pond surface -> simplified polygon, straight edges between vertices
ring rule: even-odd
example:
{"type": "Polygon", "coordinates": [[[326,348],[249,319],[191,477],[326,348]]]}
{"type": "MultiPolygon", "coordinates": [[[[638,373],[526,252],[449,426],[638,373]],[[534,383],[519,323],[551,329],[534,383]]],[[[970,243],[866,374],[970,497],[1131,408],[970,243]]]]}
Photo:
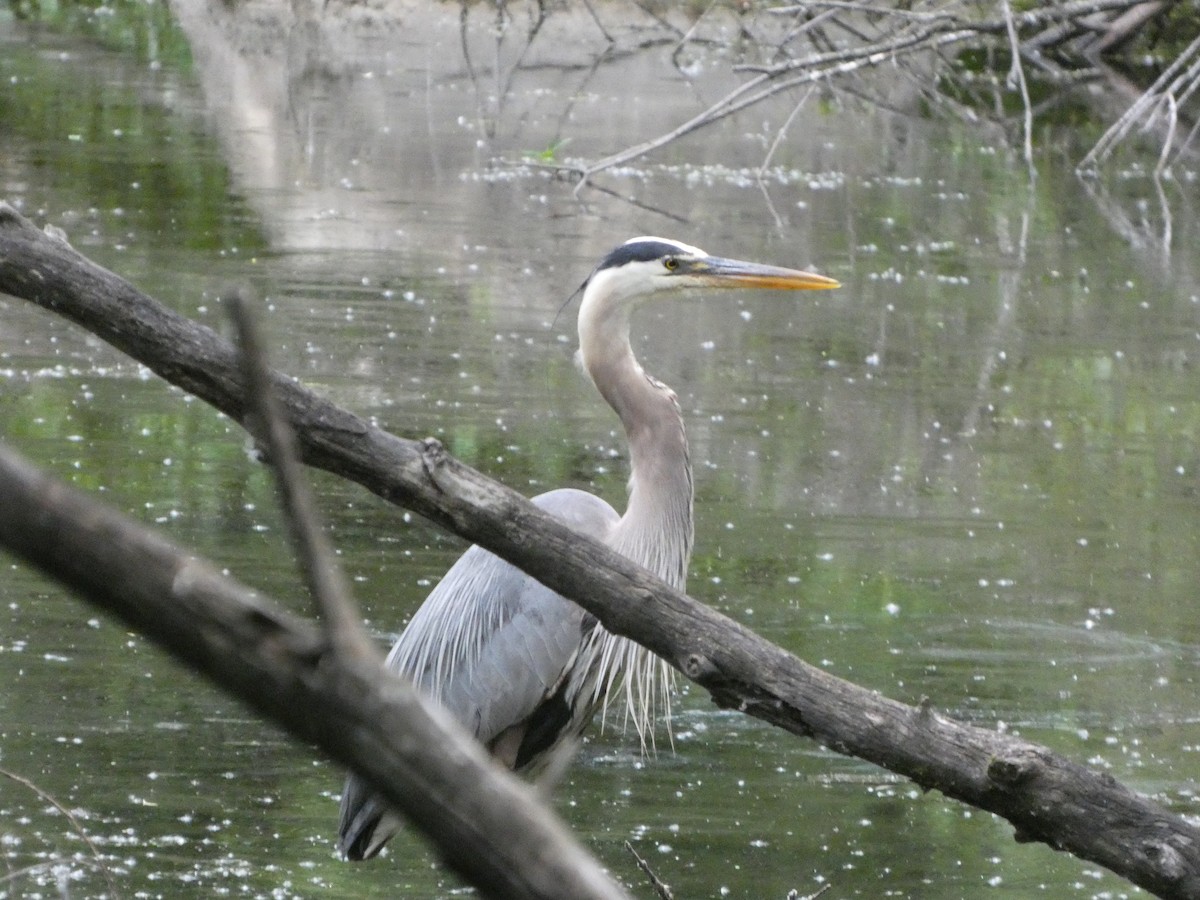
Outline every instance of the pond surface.
{"type": "MultiPolygon", "coordinates": [[[[656,300],[634,322],[642,362],[681,396],[696,466],[697,544],[690,593],[815,664],[906,703],[921,699],[981,727],[1005,727],[1110,774],[1181,813],[1198,815],[1200,584],[1200,289],[1194,272],[1196,172],[1180,169],[1156,186],[1153,147],[1088,183],[1071,172],[1097,131],[1044,123],[1032,184],[1020,156],[980,131],[796,93],[695,136],[581,190],[517,161],[529,154],[597,157],[668,130],[734,85],[727,59],[702,55],[675,69],[669,44],[580,66],[605,44],[576,21],[574,45],[550,30],[522,60],[519,32],[494,39],[481,18],[460,42],[457,7],[407,19],[403,30],[299,22],[278,33],[269,7],[209,11],[190,1],[168,10],[64,9],[36,26],[0,5],[0,195],[36,221],[60,224],[80,249],[181,312],[224,329],[217,294],[231,282],[254,287],[279,368],[405,437],[437,436],[463,460],[525,493],[571,484],[622,504],[627,460],[614,417],[575,370],[572,291],[610,246],[641,232],[676,237],[725,255],[818,269],[843,281],[842,291],[803,298],[749,293],[656,300]],[[774,139],[800,100],[807,103],[773,152],[774,139]]],[[[47,581],[4,558],[0,605],[0,764],[57,800],[0,777],[0,896],[102,896],[112,891],[63,809],[91,836],[121,897],[441,897],[463,892],[409,833],[382,860],[355,866],[337,860],[333,842],[342,772],[47,581]]],[[[554,802],[588,847],[641,896],[651,895],[621,844],[630,839],[680,897],[780,897],[833,884],[826,897],[1123,897],[1139,893],[1097,867],[1038,845],[1016,845],[1008,824],[739,715],[715,710],[701,690],[683,690],[670,748],[642,760],[630,734],[593,734],[554,802]]],[[[0,434],[20,452],[306,613],[267,473],[249,459],[240,429],[74,327],[14,299],[0,298],[0,434]]],[[[375,633],[390,640],[461,549],[461,543],[352,486],[314,474],[324,513],[375,633]]]]}

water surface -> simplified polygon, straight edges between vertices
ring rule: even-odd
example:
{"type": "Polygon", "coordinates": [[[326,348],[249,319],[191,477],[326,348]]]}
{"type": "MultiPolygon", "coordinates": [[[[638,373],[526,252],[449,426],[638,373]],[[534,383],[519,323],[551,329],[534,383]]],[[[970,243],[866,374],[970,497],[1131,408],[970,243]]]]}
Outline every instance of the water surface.
{"type": "MultiPolygon", "coordinates": [[[[581,191],[534,168],[497,164],[570,138],[560,153],[597,156],[666,130],[728,83],[724,59],[707,60],[690,83],[657,51],[607,61],[593,71],[532,66],[496,83],[488,59],[513,60],[517,43],[464,62],[455,17],[411,22],[401,43],[364,30],[351,56],[292,31],[286,49],[183,4],[142,17],[66,16],[36,27],[0,10],[0,194],[36,220],[61,224],[79,248],[183,313],[223,329],[217,294],[231,281],[253,285],[279,368],[406,437],[437,436],[462,459],[527,494],[571,484],[621,504],[628,470],[615,420],[574,368],[572,291],[607,248],[637,233],[669,234],[723,254],[816,268],[843,281],[841,292],[800,298],[752,293],[656,300],[635,321],[635,344],[646,366],[680,393],[696,464],[697,540],[690,592],[815,664],[907,703],[920,700],[983,727],[1005,727],[1103,770],[1182,813],[1197,814],[1197,529],[1200,296],[1185,248],[1197,244],[1190,170],[1155,188],[1151,156],[1094,185],[1072,175],[1089,135],[1045,125],[1034,185],[1018,155],[969,129],[837,103],[807,107],[760,184],[753,176],[797,95],[602,179],[611,192],[581,191]]],[[[341,772],[26,568],[5,560],[0,595],[0,766],[32,780],[76,816],[104,856],[122,897],[442,897],[459,891],[411,834],[398,837],[387,859],[356,867],[337,860],[332,845],[341,772]]],[[[833,882],[833,897],[1128,896],[1137,892],[1096,867],[1040,846],[1016,845],[1006,823],[731,712],[685,688],[669,748],[646,760],[618,729],[593,736],[556,796],[556,808],[620,879],[648,893],[621,845],[631,839],[681,897],[780,897],[833,882]]],[[[77,329],[19,301],[0,299],[0,431],[12,446],[302,612],[306,610],[265,472],[250,459],[240,430],[77,329]]],[[[460,543],[351,486],[316,473],[322,508],[375,634],[390,639],[462,548],[460,543]]],[[[11,875],[0,896],[104,895],[109,887],[63,814],[21,785],[0,781],[0,847],[11,875]]]]}

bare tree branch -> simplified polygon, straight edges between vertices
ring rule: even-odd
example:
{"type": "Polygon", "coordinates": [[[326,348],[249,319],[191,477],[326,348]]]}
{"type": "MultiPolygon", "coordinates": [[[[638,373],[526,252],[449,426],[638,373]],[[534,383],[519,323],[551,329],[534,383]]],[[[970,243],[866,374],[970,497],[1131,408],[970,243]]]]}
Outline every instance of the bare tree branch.
{"type": "MultiPolygon", "coordinates": [[[[1091,172],[1108,157],[1116,147],[1140,121],[1148,128],[1164,104],[1168,106],[1182,102],[1200,87],[1200,37],[1197,37],[1173,62],[1127,111],[1105,132],[1076,168],[1079,172],[1091,172]]],[[[1167,143],[1164,152],[1171,147],[1167,143]]]]}
{"type": "MultiPolygon", "coordinates": [[[[717,706],[736,709],[847,754],[868,760],[956,799],[1004,817],[1014,825],[1018,841],[1038,841],[1095,862],[1164,897],[1200,897],[1200,828],[1099,772],[1085,768],[1044,747],[1006,733],[975,728],[937,714],[928,702],[913,708],[827,674],[667,585],[601,544],[576,533],[517,494],[448,457],[435,441],[417,443],[394,437],[277,374],[272,378],[300,439],[304,461],[344,476],[495,552],[593,613],[613,632],[634,639],[667,660],[709,692],[717,706]]],[[[169,311],[129,284],[33,226],[8,206],[0,205],[0,291],[25,298],[79,323],[164,376],[242,421],[245,413],[231,347],[208,330],[169,311]]]]}
{"type": "Polygon", "coordinates": [[[625,849],[632,855],[638,867],[646,876],[660,900],[675,900],[675,896],[669,885],[660,879],[646,860],[638,854],[630,841],[626,840],[624,844],[625,849]]]}
{"type": "Polygon", "coordinates": [[[601,171],[631,162],[698,130],[756,104],[778,93],[800,85],[821,82],[887,61],[898,55],[957,42],[973,36],[975,32],[970,30],[943,32],[941,25],[931,25],[873,46],[865,51],[861,48],[813,54],[800,60],[792,60],[767,68],[691,119],[662,135],[598,160],[569,167],[580,176],[580,187],[601,171]]]}
{"type": "MultiPolygon", "coordinates": [[[[823,84],[835,89],[850,76],[880,66],[927,55],[935,69],[953,80],[955,72],[939,55],[947,47],[1005,38],[1012,50],[1011,88],[1022,92],[1025,156],[1032,173],[1032,105],[1021,62],[1023,58],[1050,72],[1059,71],[1042,53],[1063,46],[1076,35],[1101,32],[1102,38],[1090,51],[1096,54],[1123,41],[1168,9],[1169,4],[1136,0],[1072,0],[1064,3],[1044,2],[1030,9],[1014,10],[1009,0],[985,4],[963,0],[950,0],[933,8],[912,9],[910,4],[885,5],[844,0],[813,0],[765,11],[770,15],[817,15],[841,27],[852,39],[831,49],[788,57],[777,63],[739,66],[736,70],[756,74],[694,117],[658,136],[597,159],[575,161],[560,168],[579,178],[578,190],[600,172],[639,159],[686,136],[801,84],[823,84]]],[[[1077,78],[1062,78],[1068,86],[1077,78]]],[[[1177,100],[1181,86],[1172,88],[1177,100]]]]}
{"type": "Polygon", "coordinates": [[[327,640],[336,655],[378,664],[382,659],[362,626],[361,616],[329,541],[319,527],[316,508],[297,459],[296,437],[283,417],[271,385],[271,375],[253,315],[240,290],[223,297],[237,328],[241,353],[240,362],[248,409],[247,428],[263,445],[275,474],[285,516],[306,582],[316,604],[327,640]]]}
{"type": "MultiPolygon", "coordinates": [[[[23,786],[54,807],[60,814],[64,816],[89,849],[92,857],[91,861],[102,873],[106,881],[110,895],[115,900],[119,900],[120,895],[115,883],[112,871],[104,861],[98,848],[74,813],[28,778],[6,769],[0,768],[0,775],[23,786]]],[[[0,886],[9,879],[0,877],[0,886]]],[[[51,861],[37,866],[52,865],[56,864],[51,861]]]]}
{"type": "Polygon", "coordinates": [[[75,490],[48,478],[7,448],[0,446],[0,544],[130,625],[269,718],[361,774],[431,840],[446,863],[490,897],[613,900],[626,897],[548,811],[534,800],[528,787],[494,764],[479,745],[443,712],[426,707],[409,684],[386,674],[376,662],[332,654],[322,636],[306,622],[296,620],[210,566],[75,490]]]}
{"type": "Polygon", "coordinates": [[[1033,130],[1033,112],[1028,88],[1021,60],[1019,40],[1011,6],[1010,0],[1002,0],[1007,32],[1012,58],[1008,79],[1011,87],[1014,83],[1018,86],[1021,94],[1024,114],[1023,123],[1023,151],[1028,173],[1031,181],[1035,179],[1037,173],[1033,158],[1032,134],[1033,130]]]}

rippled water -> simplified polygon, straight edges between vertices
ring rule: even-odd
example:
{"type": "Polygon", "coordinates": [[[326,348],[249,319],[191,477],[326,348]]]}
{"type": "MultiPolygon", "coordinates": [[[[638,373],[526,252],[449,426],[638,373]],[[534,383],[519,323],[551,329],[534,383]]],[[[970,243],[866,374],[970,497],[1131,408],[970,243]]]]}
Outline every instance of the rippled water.
{"type": "MultiPolygon", "coordinates": [[[[259,292],[278,367],[405,436],[437,435],[465,461],[528,493],[570,483],[621,503],[627,470],[616,422],[573,367],[574,307],[559,308],[604,250],[634,233],[666,233],[725,254],[818,268],[842,280],[843,291],[802,300],[752,294],[657,300],[637,318],[635,343],[647,367],[679,391],[697,469],[697,547],[691,593],[825,669],[910,703],[923,697],[968,722],[1020,731],[1193,815],[1200,727],[1194,710],[1200,629],[1195,613],[1199,293],[1185,247],[1196,245],[1189,170],[1166,186],[1174,243],[1164,251],[1157,191],[1133,163],[1103,194],[1070,175],[1076,136],[1048,125],[1034,188],[1016,156],[961,128],[847,107],[813,112],[779,150],[763,187],[751,178],[790,101],[605,180],[617,195],[583,192],[532,169],[489,164],[570,137],[563,153],[599,153],[656,133],[697,101],[658,89],[629,100],[626,84],[670,82],[660,57],[648,53],[602,67],[566,111],[557,70],[521,73],[501,110],[439,46],[458,47],[454,23],[416,25],[404,52],[375,46],[338,71],[303,66],[284,81],[247,40],[232,55],[219,30],[186,4],[129,25],[69,18],[34,28],[0,10],[0,194],[36,220],[62,224],[79,248],[184,313],[224,328],[216,294],[233,280],[259,292]]],[[[123,629],[7,559],[0,602],[0,767],[32,781],[74,816],[101,853],[121,896],[444,896],[459,891],[411,834],[399,837],[387,859],[356,867],[336,860],[332,843],[341,774],[123,629]]],[[[621,843],[631,840],[681,896],[779,897],[832,882],[831,896],[1126,896],[1133,890],[1090,864],[1013,840],[1007,824],[713,705],[694,688],[681,697],[672,750],[643,761],[619,731],[594,736],[555,797],[562,815],[615,874],[647,894],[621,843]]],[[[14,300],[0,299],[0,432],[17,449],[303,612],[267,474],[249,460],[239,430],[66,323],[14,300]]],[[[353,487],[314,474],[324,511],[375,633],[392,636],[460,550],[460,544],[353,487]]],[[[0,779],[0,896],[102,895],[107,882],[62,811],[21,783],[0,779]]]]}

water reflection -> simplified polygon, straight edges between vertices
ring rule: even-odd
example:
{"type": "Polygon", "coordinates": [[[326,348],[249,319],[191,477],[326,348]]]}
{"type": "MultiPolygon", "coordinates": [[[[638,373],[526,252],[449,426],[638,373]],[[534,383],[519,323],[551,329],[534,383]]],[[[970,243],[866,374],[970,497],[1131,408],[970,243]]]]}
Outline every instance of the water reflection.
{"type": "MultiPolygon", "coordinates": [[[[455,19],[413,17],[402,31],[337,33],[306,22],[272,43],[269,29],[234,28],[236,11],[187,2],[132,56],[110,40],[5,21],[0,33],[1,193],[36,217],[61,223],[82,249],[188,314],[222,328],[217,293],[232,279],[259,289],[279,366],[406,436],[439,435],[457,455],[528,494],[569,483],[621,502],[627,472],[615,422],[573,368],[573,311],[558,309],[603,251],[633,233],[664,232],[734,255],[820,268],[848,285],[837,297],[670,299],[646,309],[636,322],[639,356],[681,395],[696,464],[698,529],[692,593],[828,670],[912,703],[919,699],[988,727],[1000,723],[1195,813],[1197,625],[1194,609],[1197,474],[1196,283],[1187,254],[1167,254],[1157,189],[1144,177],[1086,186],[1050,157],[1031,191],[1022,164],[963,128],[855,110],[813,111],[775,153],[767,196],[750,179],[792,100],[607,181],[615,194],[582,194],[537,169],[491,165],[570,137],[565,153],[646,137],[729,78],[715,61],[686,83],[652,51],[578,69],[513,67],[521,42],[502,45],[498,77],[484,62],[495,38],[472,33],[472,82],[455,19]]],[[[108,858],[123,895],[444,896],[456,888],[407,834],[382,864],[352,868],[333,859],[332,834],[341,775],[55,587],[6,562],[0,590],[0,758],[70,807],[108,858]]],[[[641,886],[621,843],[629,838],[682,895],[764,897],[833,882],[835,896],[1125,895],[1127,887],[1084,863],[1012,841],[1008,826],[712,705],[694,689],[683,695],[673,750],[642,762],[616,730],[597,735],[557,796],[560,810],[615,873],[641,886]]],[[[0,300],[0,432],[21,450],[303,611],[267,475],[248,460],[240,432],[70,326],[14,301],[0,300]]],[[[376,634],[393,635],[460,549],[458,543],[349,486],[316,475],[327,517],[376,634]]],[[[0,785],[0,845],[12,869],[62,859],[80,896],[108,890],[59,812],[26,790],[0,785]]],[[[1174,246],[1194,244],[1196,221],[1185,204],[1170,217],[1174,246]]],[[[16,885],[52,896],[57,875],[47,868],[16,885]]]]}

